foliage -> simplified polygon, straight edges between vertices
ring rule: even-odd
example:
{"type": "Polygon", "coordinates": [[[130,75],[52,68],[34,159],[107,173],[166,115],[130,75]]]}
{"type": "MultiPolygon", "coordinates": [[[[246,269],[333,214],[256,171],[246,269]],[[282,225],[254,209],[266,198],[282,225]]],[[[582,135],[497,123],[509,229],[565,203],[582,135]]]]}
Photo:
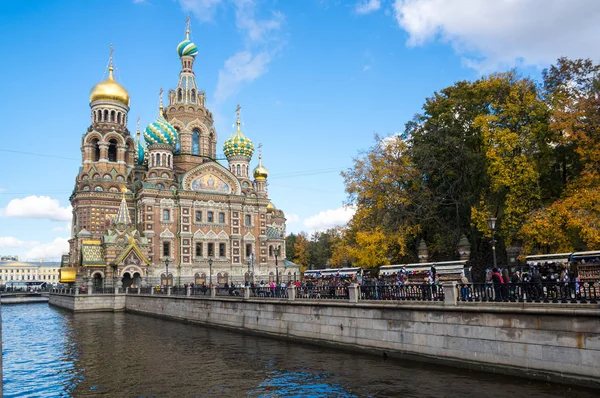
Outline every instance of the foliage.
{"type": "Polygon", "coordinates": [[[523,246],[527,253],[536,251],[549,252],[600,248],[600,138],[600,67],[589,60],[570,60],[562,58],[543,73],[542,83],[520,76],[513,71],[491,75],[472,82],[459,82],[436,93],[425,101],[422,111],[407,123],[403,134],[382,138],[376,135],[374,146],[356,156],[352,167],[342,174],[348,195],[347,204],[356,207],[355,215],[341,235],[329,241],[330,263],[337,265],[351,263],[365,267],[416,260],[416,242],[424,238],[434,261],[457,258],[456,245],[462,233],[467,235],[472,246],[472,258],[479,268],[484,267],[491,257],[490,233],[486,218],[493,216],[497,218],[496,244],[500,265],[505,257],[504,250],[507,246],[523,246]]]}

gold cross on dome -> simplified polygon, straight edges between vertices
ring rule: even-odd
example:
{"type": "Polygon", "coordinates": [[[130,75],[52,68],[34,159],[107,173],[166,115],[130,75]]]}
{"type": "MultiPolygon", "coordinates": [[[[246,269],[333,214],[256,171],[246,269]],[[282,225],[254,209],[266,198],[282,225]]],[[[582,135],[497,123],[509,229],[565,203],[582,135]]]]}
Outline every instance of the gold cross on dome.
{"type": "Polygon", "coordinates": [[[237,120],[239,123],[240,119],[241,105],[240,107],[239,103],[236,108],[236,114],[237,120]]]}

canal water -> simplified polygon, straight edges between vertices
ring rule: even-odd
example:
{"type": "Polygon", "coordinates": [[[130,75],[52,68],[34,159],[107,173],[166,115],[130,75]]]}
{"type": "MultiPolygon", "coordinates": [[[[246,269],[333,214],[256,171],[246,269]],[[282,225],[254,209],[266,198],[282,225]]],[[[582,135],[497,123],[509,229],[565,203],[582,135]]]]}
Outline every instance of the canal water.
{"type": "Polygon", "coordinates": [[[455,369],[430,364],[387,360],[383,358],[252,336],[124,313],[106,313],[74,314],[42,304],[2,306],[4,397],[203,397],[369,397],[529,397],[598,397],[597,391],[581,390],[506,376],[455,369]]]}

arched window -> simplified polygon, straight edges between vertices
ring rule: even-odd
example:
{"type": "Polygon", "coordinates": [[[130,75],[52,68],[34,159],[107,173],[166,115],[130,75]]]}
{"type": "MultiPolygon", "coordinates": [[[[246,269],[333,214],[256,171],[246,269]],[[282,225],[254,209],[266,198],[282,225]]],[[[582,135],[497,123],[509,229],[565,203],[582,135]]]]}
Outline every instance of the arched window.
{"type": "Polygon", "coordinates": [[[237,175],[240,175],[240,167],[239,163],[236,167],[237,173],[237,175]]]}
{"type": "Polygon", "coordinates": [[[196,102],[196,93],[195,89],[192,89],[191,92],[191,102],[196,102]]]}
{"type": "Polygon", "coordinates": [[[117,115],[117,121],[120,125],[121,123],[121,112],[118,112],[117,115]]]}
{"type": "Polygon", "coordinates": [[[269,246],[269,257],[273,257],[273,246],[269,246]]]}
{"type": "Polygon", "coordinates": [[[117,160],[117,143],[116,139],[111,139],[110,141],[109,139],[108,158],[109,162],[116,162],[117,160]]]}
{"type": "Polygon", "coordinates": [[[92,140],[92,161],[99,161],[100,157],[100,152],[99,139],[96,138],[92,140]]]}
{"type": "Polygon", "coordinates": [[[155,154],[155,165],[156,167],[160,167],[161,163],[160,162],[160,154],[155,154]]]}
{"type": "Polygon", "coordinates": [[[110,121],[113,122],[117,121],[116,120],[116,113],[113,109],[111,112],[111,114],[110,121]]]}
{"type": "Polygon", "coordinates": [[[108,110],[104,110],[103,118],[103,122],[107,122],[108,120],[108,110]]]}
{"type": "Polygon", "coordinates": [[[196,155],[200,154],[199,153],[199,131],[196,129],[194,129],[192,135],[192,153],[196,155]]]}
{"type": "Polygon", "coordinates": [[[164,167],[167,167],[168,166],[166,154],[163,153],[162,156],[162,163],[164,167]]]}
{"type": "Polygon", "coordinates": [[[183,95],[181,87],[178,91],[178,100],[180,103],[183,99],[183,95]]]}

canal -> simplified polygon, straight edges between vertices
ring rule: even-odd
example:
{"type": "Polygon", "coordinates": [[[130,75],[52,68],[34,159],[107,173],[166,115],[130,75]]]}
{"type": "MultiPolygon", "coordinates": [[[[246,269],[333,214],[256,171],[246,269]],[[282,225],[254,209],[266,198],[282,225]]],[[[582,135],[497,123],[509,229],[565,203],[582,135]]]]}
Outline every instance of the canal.
{"type": "Polygon", "coordinates": [[[407,361],[394,361],[376,357],[240,334],[193,325],[189,325],[125,313],[102,313],[74,314],[41,304],[2,306],[4,397],[55,397],[59,396],[92,397],[134,397],[145,396],[162,397],[237,396],[260,397],[478,397],[562,397],[566,396],[597,397],[597,391],[582,390],[506,376],[475,372],[407,361]]]}

